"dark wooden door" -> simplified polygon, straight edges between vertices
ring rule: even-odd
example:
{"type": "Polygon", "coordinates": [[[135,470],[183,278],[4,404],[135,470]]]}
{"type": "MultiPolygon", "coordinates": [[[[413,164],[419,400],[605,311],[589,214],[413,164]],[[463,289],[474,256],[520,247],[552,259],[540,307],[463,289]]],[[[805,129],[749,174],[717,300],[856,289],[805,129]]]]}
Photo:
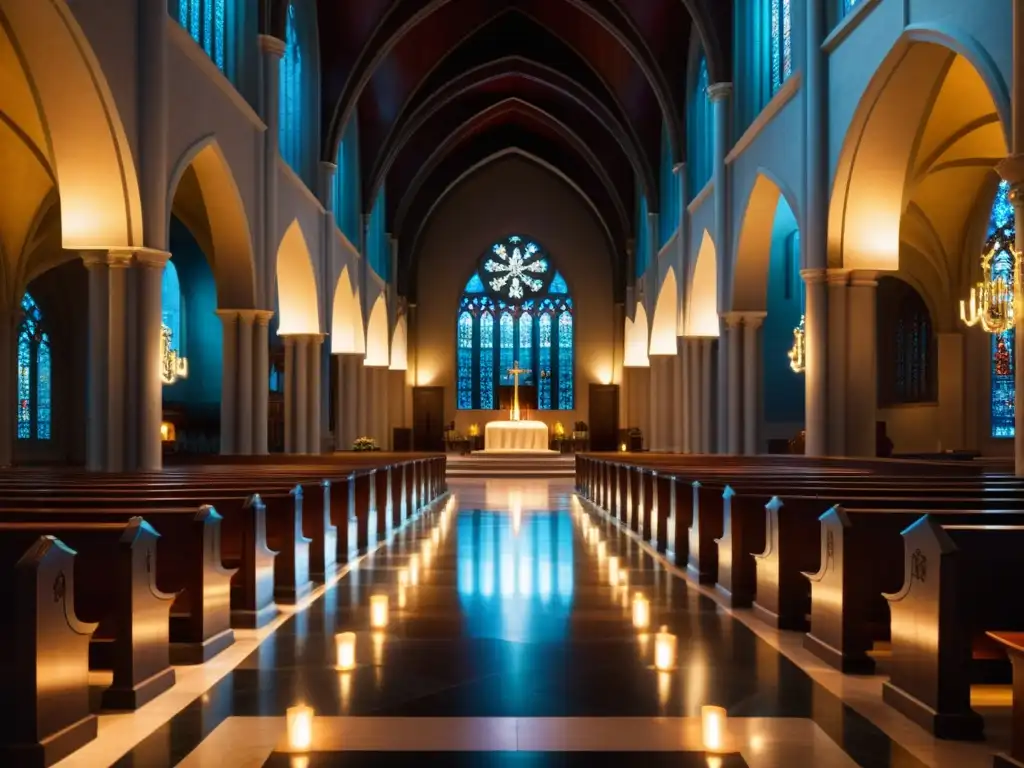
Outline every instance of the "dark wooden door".
{"type": "Polygon", "coordinates": [[[439,452],[444,451],[444,387],[426,387],[413,388],[413,447],[415,451],[422,451],[439,452]]]}
{"type": "Polygon", "coordinates": [[[617,449],[619,425],[619,385],[611,385],[591,384],[589,390],[589,430],[591,451],[613,451],[617,449]]]}

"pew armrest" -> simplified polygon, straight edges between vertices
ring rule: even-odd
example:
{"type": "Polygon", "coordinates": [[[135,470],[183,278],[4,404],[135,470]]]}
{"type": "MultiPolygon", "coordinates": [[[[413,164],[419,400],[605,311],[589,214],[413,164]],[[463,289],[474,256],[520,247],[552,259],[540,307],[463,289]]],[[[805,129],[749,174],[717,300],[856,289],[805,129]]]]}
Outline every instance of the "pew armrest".
{"type": "Polygon", "coordinates": [[[1024,656],[1024,632],[993,631],[989,631],[985,634],[1005,649],[1008,655],[1012,657],[1017,656],[1024,656]]]}

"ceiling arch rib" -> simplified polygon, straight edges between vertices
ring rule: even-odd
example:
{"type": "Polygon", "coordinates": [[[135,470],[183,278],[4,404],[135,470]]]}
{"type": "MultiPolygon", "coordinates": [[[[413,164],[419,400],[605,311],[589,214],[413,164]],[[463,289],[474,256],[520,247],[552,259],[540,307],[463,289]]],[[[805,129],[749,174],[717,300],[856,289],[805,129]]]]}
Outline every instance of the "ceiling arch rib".
{"type": "Polygon", "coordinates": [[[487,126],[481,125],[460,144],[457,152],[449,152],[418,182],[416,190],[408,193],[403,215],[395,220],[399,246],[399,290],[407,292],[415,287],[415,255],[420,233],[438,200],[449,187],[475,167],[485,164],[485,160],[511,150],[529,156],[551,169],[584,197],[609,241],[610,252],[617,255],[617,260],[611,265],[618,285],[625,272],[625,242],[628,235],[628,222],[623,222],[609,193],[579,156],[565,150],[564,139],[553,139],[534,126],[524,124],[526,116],[520,113],[506,112],[502,120],[495,120],[487,126]]]}
{"type": "Polygon", "coordinates": [[[630,168],[633,176],[617,183],[625,183],[624,191],[632,195],[635,179],[639,180],[646,193],[654,186],[651,170],[645,165],[634,135],[601,100],[595,98],[576,82],[554,70],[520,57],[508,57],[480,66],[445,84],[422,99],[414,109],[403,114],[385,140],[375,167],[370,175],[370,198],[374,196],[402,149],[432,117],[455,102],[480,91],[504,95],[520,94],[524,98],[530,89],[540,88],[555,94],[589,121],[596,122],[601,132],[610,134],[619,151],[612,153],[610,161],[614,166],[622,157],[630,168]]]}

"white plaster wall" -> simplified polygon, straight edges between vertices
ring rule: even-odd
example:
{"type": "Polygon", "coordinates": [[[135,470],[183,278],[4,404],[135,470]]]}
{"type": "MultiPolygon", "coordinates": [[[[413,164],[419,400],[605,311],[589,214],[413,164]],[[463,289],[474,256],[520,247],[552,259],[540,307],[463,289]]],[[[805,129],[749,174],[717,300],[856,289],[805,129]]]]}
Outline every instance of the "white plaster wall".
{"type": "MultiPolygon", "coordinates": [[[[297,221],[307,245],[317,286],[316,294],[321,329],[327,328],[329,314],[325,314],[325,302],[320,298],[325,295],[325,285],[329,272],[326,268],[327,217],[322,206],[316,197],[282,158],[277,161],[278,182],[276,220],[276,230],[278,241],[270,251],[267,260],[268,276],[276,275],[277,253],[281,238],[293,221],[297,221]]],[[[326,295],[333,296],[333,285],[326,295]]]]}
{"type": "MultiPolygon", "coordinates": [[[[714,227],[715,217],[714,212],[713,189],[711,194],[706,195],[697,206],[691,209],[688,213],[689,218],[687,258],[688,262],[685,266],[686,282],[688,287],[692,279],[695,261],[699,253],[705,230],[714,238],[714,227]]],[[[721,257],[716,250],[717,262],[721,263],[721,257]]]]}
{"type": "Polygon", "coordinates": [[[472,422],[483,425],[495,412],[457,411],[455,407],[455,327],[458,303],[467,280],[488,246],[513,231],[532,237],[548,252],[556,268],[562,271],[574,299],[576,344],[575,375],[575,410],[530,414],[548,423],[559,421],[570,430],[572,421],[588,420],[589,386],[592,382],[604,383],[611,377],[615,339],[611,259],[602,231],[588,206],[556,176],[523,158],[507,157],[488,165],[467,178],[442,201],[428,223],[418,254],[416,351],[409,356],[418,385],[445,386],[446,421],[456,420],[456,427],[464,432],[472,422]]]}

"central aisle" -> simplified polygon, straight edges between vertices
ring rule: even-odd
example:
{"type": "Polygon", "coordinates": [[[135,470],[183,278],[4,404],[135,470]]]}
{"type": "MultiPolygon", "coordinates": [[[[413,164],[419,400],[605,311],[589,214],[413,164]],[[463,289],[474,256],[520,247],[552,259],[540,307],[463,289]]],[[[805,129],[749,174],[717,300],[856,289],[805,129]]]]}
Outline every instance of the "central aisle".
{"type": "Polygon", "coordinates": [[[668,570],[610,522],[586,511],[564,480],[451,481],[452,500],[397,531],[393,541],[365,559],[321,598],[286,622],[237,668],[117,763],[123,766],[218,766],[265,765],[313,768],[320,766],[456,765],[707,766],[787,766],[920,765],[873,726],[814,683],[804,673],[668,570]],[[735,754],[714,758],[702,752],[699,715],[706,703],[727,707],[735,754]],[[282,753],[285,710],[301,702],[316,712],[312,752],[303,758],[282,753]],[[655,633],[662,624],[678,638],[678,664],[669,672],[654,669],[655,633]],[[356,631],[357,668],[341,673],[335,667],[335,633],[356,631]],[[390,618],[384,631],[371,631],[370,596],[388,594],[390,618]],[[631,599],[639,591],[650,600],[650,629],[633,626],[631,599]],[[607,556],[617,556],[628,575],[629,587],[610,586],[607,556]],[[858,759],[846,757],[838,741],[858,759]]]}

